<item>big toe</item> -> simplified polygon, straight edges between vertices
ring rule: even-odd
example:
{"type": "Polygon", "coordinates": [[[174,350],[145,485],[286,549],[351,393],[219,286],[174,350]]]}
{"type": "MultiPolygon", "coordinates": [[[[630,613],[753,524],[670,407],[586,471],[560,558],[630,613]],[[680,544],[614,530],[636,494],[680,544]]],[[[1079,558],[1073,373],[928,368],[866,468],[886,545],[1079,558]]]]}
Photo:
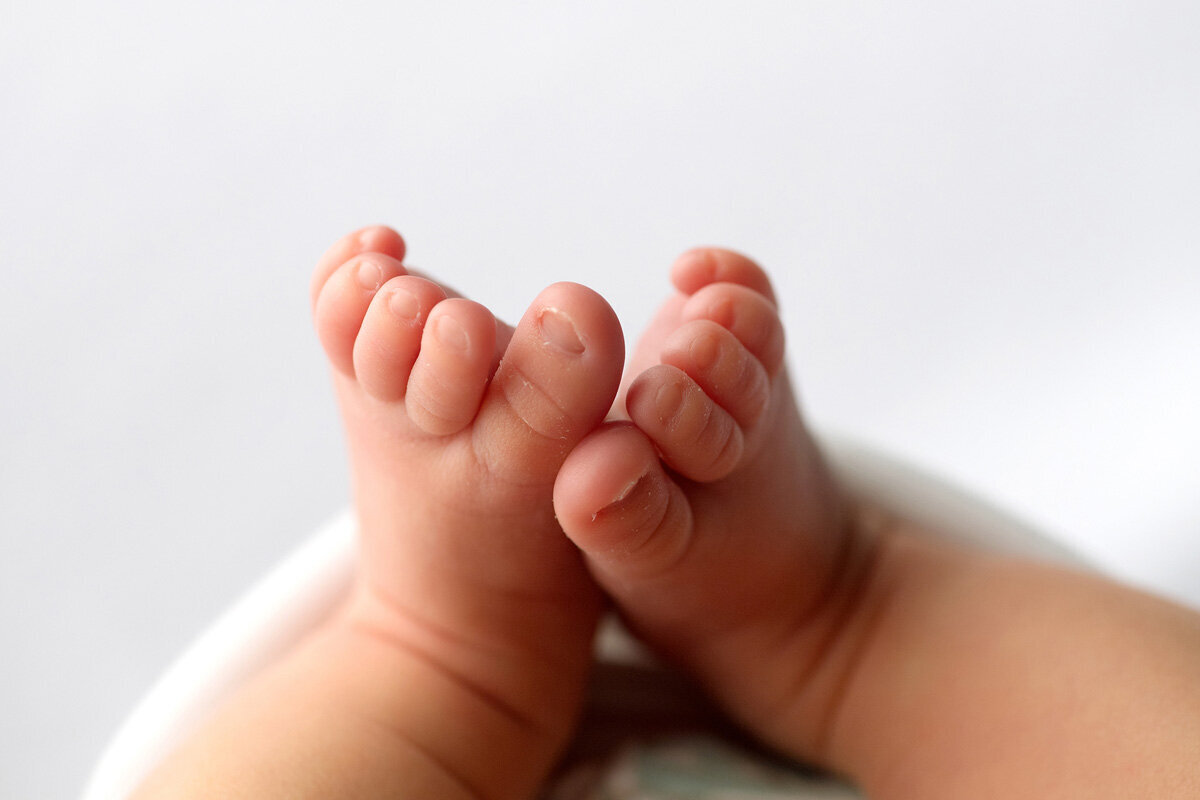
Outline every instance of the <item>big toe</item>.
{"type": "Polygon", "coordinates": [[[549,485],[571,449],[603,420],[614,399],[620,379],[624,357],[624,342],[619,322],[611,307],[596,292],[575,283],[556,283],[539,294],[518,324],[486,393],[473,427],[475,449],[491,474],[511,483],[549,485]]]}
{"type": "Polygon", "coordinates": [[[610,422],[586,437],[567,457],[554,485],[554,512],[564,532],[582,552],[593,576],[626,614],[626,619],[656,644],[672,649],[683,644],[681,639],[725,623],[717,618],[728,612],[718,599],[725,569],[739,559],[724,540],[705,536],[695,525],[693,505],[675,480],[664,470],[652,441],[630,422],[610,422]]]}
{"type": "Polygon", "coordinates": [[[612,422],[589,435],[571,452],[558,474],[554,490],[555,513],[563,528],[592,564],[596,575],[613,590],[619,591],[635,580],[656,579],[669,573],[682,562],[688,550],[692,524],[690,508],[680,489],[666,476],[653,443],[630,422],[612,422]]]}

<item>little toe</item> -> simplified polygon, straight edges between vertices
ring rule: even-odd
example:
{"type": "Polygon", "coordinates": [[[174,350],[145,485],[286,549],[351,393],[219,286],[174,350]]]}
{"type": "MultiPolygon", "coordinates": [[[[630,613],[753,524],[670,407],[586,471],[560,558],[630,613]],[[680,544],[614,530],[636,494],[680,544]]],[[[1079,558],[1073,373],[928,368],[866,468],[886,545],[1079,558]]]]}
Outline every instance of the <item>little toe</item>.
{"type": "Polygon", "coordinates": [[[411,370],[419,352],[424,325],[432,309],[447,296],[441,287],[431,281],[411,275],[399,275],[386,282],[376,294],[367,311],[353,348],[354,373],[365,391],[378,400],[392,402],[404,397],[411,370]]]}
{"type": "Polygon", "coordinates": [[[402,262],[406,252],[406,245],[402,237],[390,227],[376,225],[363,228],[344,236],[326,251],[318,261],[310,285],[311,302],[314,309],[322,288],[333,273],[342,265],[352,258],[363,253],[376,252],[402,262]]]}
{"type": "Polygon", "coordinates": [[[770,377],[777,374],[782,365],[785,347],[784,329],[775,306],[759,292],[745,286],[729,283],[715,283],[704,286],[687,299],[680,312],[680,321],[709,320],[728,330],[762,365],[770,377]]]}
{"type": "Polygon", "coordinates": [[[776,298],[767,274],[757,263],[740,253],[720,248],[702,247],[687,251],[678,258],[671,267],[671,280],[680,291],[689,295],[712,283],[732,283],[747,287],[759,293],[774,305],[776,298]]]}
{"type": "Polygon", "coordinates": [[[354,257],[337,268],[322,285],[315,303],[314,316],[318,336],[329,359],[335,368],[347,376],[354,377],[354,346],[368,308],[379,289],[389,280],[405,272],[398,259],[378,253],[368,252],[354,257]]]}
{"type": "Polygon", "coordinates": [[[734,417],[716,402],[681,368],[667,364],[659,364],[643,372],[630,386],[626,399],[626,408],[631,420],[651,439],[661,452],[664,459],[674,470],[695,481],[714,481],[725,477],[738,465],[744,451],[744,434],[734,417]]]}
{"type": "Polygon", "coordinates": [[[689,376],[709,397],[730,414],[744,432],[760,418],[768,402],[770,391],[770,382],[765,368],[729,330],[707,319],[698,319],[683,325],[668,337],[661,354],[662,363],[677,367],[689,376]]]}
{"type": "Polygon", "coordinates": [[[599,294],[578,284],[560,283],[548,287],[535,299],[512,334],[507,349],[493,377],[473,430],[476,453],[492,473],[517,484],[550,484],[567,453],[589,431],[602,421],[615,397],[624,357],[624,342],[617,316],[599,294]]]}
{"type": "Polygon", "coordinates": [[[487,308],[475,302],[461,298],[450,298],[438,304],[429,312],[420,343],[420,350],[409,376],[406,389],[406,409],[409,417],[418,428],[433,435],[449,435],[464,429],[475,417],[492,367],[496,335],[496,320],[487,308]]]}

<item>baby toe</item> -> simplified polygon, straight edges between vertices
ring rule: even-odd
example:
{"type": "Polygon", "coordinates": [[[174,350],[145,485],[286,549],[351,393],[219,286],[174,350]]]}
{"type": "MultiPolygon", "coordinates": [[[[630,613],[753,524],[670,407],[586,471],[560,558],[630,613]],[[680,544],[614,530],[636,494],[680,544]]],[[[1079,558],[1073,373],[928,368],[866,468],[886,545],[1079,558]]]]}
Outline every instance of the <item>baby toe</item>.
{"type": "Polygon", "coordinates": [[[705,523],[706,509],[689,498],[689,487],[679,482],[663,468],[654,445],[635,425],[608,422],[584,439],[567,458],[554,485],[554,512],[563,530],[584,555],[591,574],[621,610],[623,617],[662,652],[682,655],[712,641],[714,635],[746,624],[746,606],[739,602],[737,575],[758,575],[738,571],[747,561],[745,549],[755,552],[748,538],[705,523]]]}
{"type": "Polygon", "coordinates": [[[344,236],[326,251],[318,261],[310,283],[310,297],[314,309],[321,290],[332,274],[341,266],[354,257],[363,253],[376,252],[402,262],[406,252],[406,245],[402,237],[390,227],[376,225],[363,228],[344,236]]]}
{"type": "Polygon", "coordinates": [[[653,441],[671,467],[688,478],[699,481],[713,481],[725,477],[737,466],[744,451],[744,434],[734,417],[717,403],[681,368],[667,364],[659,364],[643,372],[630,386],[626,400],[626,407],[631,420],[653,441]]]}
{"type": "Polygon", "coordinates": [[[624,341],[616,315],[600,295],[578,284],[560,283],[548,287],[535,299],[514,331],[486,395],[473,431],[476,450],[489,469],[513,482],[550,485],[567,453],[584,435],[602,421],[616,393],[624,357],[624,341]]]}
{"type": "Polygon", "coordinates": [[[774,305],[760,293],[745,286],[729,283],[715,283],[704,286],[687,299],[680,312],[680,321],[709,320],[729,331],[762,365],[770,377],[776,375],[782,365],[785,348],[784,328],[774,305]]]}
{"type": "Polygon", "coordinates": [[[354,346],[368,309],[377,292],[387,281],[403,273],[404,269],[396,258],[372,252],[357,255],[337,268],[322,285],[316,300],[314,311],[315,324],[320,341],[332,365],[340,372],[350,377],[354,376],[354,346]]]}
{"type": "Polygon", "coordinates": [[[568,537],[579,547],[593,567],[593,575],[622,601],[627,593],[636,590],[636,583],[668,573],[685,559],[691,540],[693,519],[690,506],[680,488],[665,474],[654,446],[642,431],[625,421],[606,424],[587,436],[568,456],[556,478],[553,494],[555,515],[568,537]]]}
{"type": "Polygon", "coordinates": [[[461,298],[450,298],[433,307],[424,326],[419,351],[408,378],[406,389],[406,409],[409,417],[417,427],[429,434],[448,435],[462,430],[474,419],[486,387],[493,360],[496,335],[496,320],[487,308],[475,302],[461,298]]]}
{"type": "Polygon", "coordinates": [[[419,352],[424,325],[434,307],[447,297],[441,287],[428,280],[410,275],[399,275],[386,282],[371,301],[354,344],[353,353],[354,372],[366,392],[380,401],[392,402],[403,398],[414,362],[419,352]]]}
{"type": "Polygon", "coordinates": [[[760,294],[774,305],[776,298],[767,274],[757,263],[740,253],[720,248],[702,247],[687,251],[678,258],[671,267],[671,280],[680,291],[689,295],[710,284],[717,283],[731,283],[747,287],[760,294]]]}
{"type": "Polygon", "coordinates": [[[709,320],[700,319],[685,324],[670,335],[665,343],[661,356],[662,363],[676,367],[684,372],[714,401],[731,415],[738,425],[744,429],[749,428],[759,419],[766,407],[769,398],[770,384],[765,368],[730,331],[709,320]]]}

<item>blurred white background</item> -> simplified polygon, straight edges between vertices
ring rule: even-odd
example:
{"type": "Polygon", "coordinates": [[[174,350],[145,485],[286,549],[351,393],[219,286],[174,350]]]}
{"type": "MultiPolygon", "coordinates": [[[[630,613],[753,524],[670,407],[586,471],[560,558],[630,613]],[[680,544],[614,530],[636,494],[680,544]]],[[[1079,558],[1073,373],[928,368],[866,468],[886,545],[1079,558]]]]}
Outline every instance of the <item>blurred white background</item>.
{"type": "Polygon", "coordinates": [[[567,3],[69,3],[52,0],[0,8],[0,743],[0,797],[71,797],[122,715],[184,644],[243,588],[346,502],[347,483],[338,422],[306,307],[309,266],[344,231],[379,220],[397,226],[409,240],[412,259],[512,320],[544,284],[570,278],[602,291],[635,333],[667,290],[665,269],[678,250],[708,242],[748,251],[772,270],[785,303],[792,363],[813,420],[887,448],[977,491],[1055,534],[1116,575],[1200,606],[1200,6],[1194,2],[957,2],[567,3]]]}

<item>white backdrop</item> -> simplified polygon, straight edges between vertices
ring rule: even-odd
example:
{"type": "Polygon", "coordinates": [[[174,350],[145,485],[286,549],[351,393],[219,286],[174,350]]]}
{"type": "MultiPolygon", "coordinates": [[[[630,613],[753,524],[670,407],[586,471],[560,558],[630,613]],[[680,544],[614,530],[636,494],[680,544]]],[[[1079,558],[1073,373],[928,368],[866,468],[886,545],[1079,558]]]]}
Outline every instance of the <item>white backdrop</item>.
{"type": "Polygon", "coordinates": [[[886,2],[386,3],[70,3],[51,0],[0,9],[0,731],[0,797],[72,796],[108,733],[175,652],[240,590],[347,500],[339,426],[307,311],[307,273],[318,254],[342,232],[373,221],[393,223],[409,238],[412,260],[512,319],[545,283],[571,278],[603,292],[635,333],[667,290],[664,270],[678,250],[708,242],[748,251],[773,271],[785,304],[793,369],[814,421],[889,448],[982,493],[1062,538],[1117,575],[1200,606],[1200,47],[1200,6],[1193,2],[886,2]]]}

